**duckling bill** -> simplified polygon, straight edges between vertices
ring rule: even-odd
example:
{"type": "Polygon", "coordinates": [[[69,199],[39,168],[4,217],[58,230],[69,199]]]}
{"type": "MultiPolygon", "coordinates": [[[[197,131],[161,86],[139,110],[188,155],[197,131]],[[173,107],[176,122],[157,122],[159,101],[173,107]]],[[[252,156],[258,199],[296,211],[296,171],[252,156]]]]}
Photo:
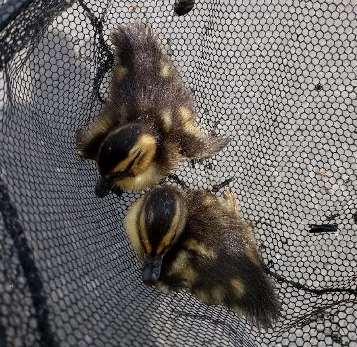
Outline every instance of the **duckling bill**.
{"type": "Polygon", "coordinates": [[[150,28],[142,24],[137,24],[126,27],[120,26],[111,34],[111,41],[114,47],[114,63],[108,100],[99,116],[85,129],[79,130],[77,140],[77,153],[81,158],[95,161],[101,177],[97,183],[96,190],[97,196],[104,196],[111,190],[139,190],[156,184],[178,166],[182,159],[200,159],[212,156],[226,146],[227,140],[216,136],[205,135],[195,123],[195,115],[191,93],[185,86],[173,64],[164,53],[150,28]]]}
{"type": "Polygon", "coordinates": [[[142,279],[145,284],[165,290],[178,290],[184,287],[203,302],[209,304],[221,304],[245,316],[259,326],[268,328],[279,315],[280,305],[269,280],[263,270],[252,232],[252,227],[241,219],[237,202],[232,193],[226,193],[222,199],[210,193],[199,191],[181,191],[169,185],[155,188],[147,193],[130,207],[125,221],[127,233],[133,248],[143,263],[142,279]]]}

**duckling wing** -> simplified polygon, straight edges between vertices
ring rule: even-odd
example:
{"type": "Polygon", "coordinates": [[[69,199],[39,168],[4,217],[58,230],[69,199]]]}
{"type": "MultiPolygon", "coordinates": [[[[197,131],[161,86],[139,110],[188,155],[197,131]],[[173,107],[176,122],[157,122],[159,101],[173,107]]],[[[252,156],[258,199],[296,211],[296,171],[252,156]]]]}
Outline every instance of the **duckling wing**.
{"type": "Polygon", "coordinates": [[[269,327],[279,315],[280,305],[269,278],[265,274],[253,240],[246,237],[252,232],[246,228],[252,228],[236,217],[236,209],[233,205],[233,198],[229,198],[230,209],[221,205],[220,200],[211,194],[206,194],[190,192],[188,197],[190,214],[186,229],[187,239],[183,245],[190,254],[189,261],[197,277],[191,287],[191,291],[199,298],[205,302],[213,304],[222,304],[238,313],[242,313],[259,327],[269,327]]]}
{"type": "Polygon", "coordinates": [[[222,277],[227,282],[226,290],[226,294],[224,298],[224,304],[235,312],[242,313],[259,327],[269,328],[279,315],[280,309],[280,305],[273,287],[269,279],[263,270],[261,263],[257,261],[256,254],[251,254],[251,245],[246,247],[243,240],[239,241],[240,246],[230,238],[221,244],[225,246],[220,249],[219,256],[220,260],[222,277]],[[241,248],[243,243],[243,252],[237,251],[237,248],[241,248]]]}
{"type": "Polygon", "coordinates": [[[218,153],[228,145],[229,140],[221,137],[210,135],[204,135],[197,127],[194,132],[185,132],[181,139],[181,143],[182,151],[185,156],[190,159],[203,159],[211,157],[218,153]]]}
{"type": "Polygon", "coordinates": [[[279,315],[280,306],[272,285],[269,279],[265,274],[260,264],[252,261],[250,256],[242,245],[242,241],[235,238],[233,234],[216,238],[215,242],[220,246],[211,248],[212,256],[196,258],[197,273],[199,273],[200,282],[196,282],[194,286],[194,291],[199,295],[206,294],[205,296],[211,299],[211,303],[222,304],[234,311],[245,316],[259,327],[269,328],[279,315]]]}
{"type": "Polygon", "coordinates": [[[188,103],[179,107],[178,108],[177,116],[180,122],[179,136],[179,140],[182,150],[183,155],[191,159],[204,159],[212,156],[224,148],[229,142],[227,139],[213,135],[204,134],[201,130],[195,123],[196,115],[192,107],[192,103],[188,103]]]}

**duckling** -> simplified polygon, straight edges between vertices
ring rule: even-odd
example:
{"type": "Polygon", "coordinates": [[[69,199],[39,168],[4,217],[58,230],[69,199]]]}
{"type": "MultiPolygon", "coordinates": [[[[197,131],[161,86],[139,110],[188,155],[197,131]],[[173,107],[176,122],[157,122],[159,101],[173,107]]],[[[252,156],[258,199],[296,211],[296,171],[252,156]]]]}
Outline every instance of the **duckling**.
{"type": "Polygon", "coordinates": [[[114,188],[121,190],[138,190],[155,185],[177,167],[182,159],[203,159],[214,155],[228,144],[228,140],[214,135],[206,135],[196,126],[192,97],[169,58],[164,54],[150,28],[142,24],[135,24],[127,27],[120,26],[111,34],[111,41],[114,47],[114,63],[109,98],[99,116],[84,130],[80,130],[77,135],[77,153],[82,158],[96,161],[101,177],[97,184],[96,192],[98,196],[105,196],[114,188]]]}
{"type": "Polygon", "coordinates": [[[269,280],[263,270],[263,266],[256,247],[251,224],[244,222],[240,216],[239,205],[232,193],[226,192],[224,197],[217,197],[209,192],[188,190],[183,192],[171,186],[166,185],[154,188],[139,199],[129,208],[125,221],[125,225],[129,241],[143,265],[142,276],[144,284],[166,291],[186,288],[201,301],[211,305],[221,304],[247,317],[259,327],[269,328],[279,315],[280,305],[269,280]]]}

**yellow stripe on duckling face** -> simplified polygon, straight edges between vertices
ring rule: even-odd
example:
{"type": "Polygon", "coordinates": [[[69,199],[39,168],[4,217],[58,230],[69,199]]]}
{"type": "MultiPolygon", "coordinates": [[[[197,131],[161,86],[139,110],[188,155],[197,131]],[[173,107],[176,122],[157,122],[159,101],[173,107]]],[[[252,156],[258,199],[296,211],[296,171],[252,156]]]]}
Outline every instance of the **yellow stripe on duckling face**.
{"type": "Polygon", "coordinates": [[[175,204],[175,213],[172,219],[171,224],[167,232],[161,241],[157,250],[157,255],[164,253],[174,242],[181,232],[186,221],[186,206],[178,199],[176,199],[175,204]]]}
{"type": "Polygon", "coordinates": [[[151,254],[152,250],[151,244],[150,244],[147,231],[146,229],[145,216],[145,209],[142,208],[140,215],[139,222],[139,238],[144,250],[146,254],[151,254]]]}
{"type": "Polygon", "coordinates": [[[162,239],[157,250],[157,255],[161,255],[168,249],[172,246],[175,241],[180,235],[183,230],[186,223],[187,208],[184,202],[177,196],[175,202],[175,213],[172,219],[170,226],[167,231],[165,235],[162,239]]]}
{"type": "Polygon", "coordinates": [[[142,209],[144,199],[140,198],[129,207],[125,220],[125,228],[130,242],[134,250],[138,255],[142,259],[144,252],[143,246],[140,240],[139,234],[138,223],[138,218],[142,209]]]}
{"type": "Polygon", "coordinates": [[[132,159],[137,155],[139,151],[137,147],[136,149],[135,147],[131,149],[128,154],[128,157],[123,160],[116,165],[112,171],[112,173],[117,173],[125,171],[132,159]]]}
{"type": "Polygon", "coordinates": [[[153,186],[159,182],[163,177],[156,165],[153,163],[142,173],[134,177],[128,177],[115,181],[115,185],[120,187],[122,189],[127,191],[140,190],[146,187],[153,186]]]}
{"type": "Polygon", "coordinates": [[[142,153],[134,163],[131,170],[135,176],[144,172],[150,165],[153,161],[154,157],[156,153],[156,141],[153,136],[148,134],[143,134],[145,135],[140,136],[136,145],[134,146],[133,151],[134,153],[132,157],[137,153],[135,150],[136,149],[142,153]]]}
{"type": "Polygon", "coordinates": [[[130,150],[127,157],[116,165],[112,172],[112,173],[116,173],[125,171],[134,158],[140,153],[141,153],[137,158],[133,164],[131,168],[131,173],[135,176],[145,171],[153,160],[154,156],[156,152],[156,142],[154,137],[148,134],[144,134],[138,138],[138,140],[134,146],[130,150]]]}

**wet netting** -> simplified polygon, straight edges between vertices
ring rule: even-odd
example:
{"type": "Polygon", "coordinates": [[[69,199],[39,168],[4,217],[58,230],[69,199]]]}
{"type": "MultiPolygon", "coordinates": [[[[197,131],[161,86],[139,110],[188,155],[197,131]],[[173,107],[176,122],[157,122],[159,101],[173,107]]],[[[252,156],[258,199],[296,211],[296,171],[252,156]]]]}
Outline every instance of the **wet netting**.
{"type": "Polygon", "coordinates": [[[356,346],[357,206],[356,166],[357,152],[356,103],[357,5],[356,0],[312,1],[288,0],[200,0],[187,15],[175,16],[173,1],[80,1],[4,0],[0,8],[0,240],[0,346],[337,346],[356,346]],[[75,133],[97,115],[107,94],[112,58],[108,34],[116,25],[140,20],[151,25],[193,93],[200,126],[207,132],[214,131],[231,139],[229,146],[214,158],[200,162],[184,164],[176,173],[188,186],[205,189],[232,177],[230,186],[240,200],[243,215],[255,224],[255,234],[266,268],[282,303],[282,316],[270,331],[259,331],[241,317],[221,306],[206,306],[184,291],[174,294],[162,294],[143,285],[139,265],[123,230],[123,221],[127,208],[140,194],[126,193],[120,198],[112,194],[101,200],[94,195],[94,186],[98,176],[95,164],[78,160],[75,153],[75,133]]]}

